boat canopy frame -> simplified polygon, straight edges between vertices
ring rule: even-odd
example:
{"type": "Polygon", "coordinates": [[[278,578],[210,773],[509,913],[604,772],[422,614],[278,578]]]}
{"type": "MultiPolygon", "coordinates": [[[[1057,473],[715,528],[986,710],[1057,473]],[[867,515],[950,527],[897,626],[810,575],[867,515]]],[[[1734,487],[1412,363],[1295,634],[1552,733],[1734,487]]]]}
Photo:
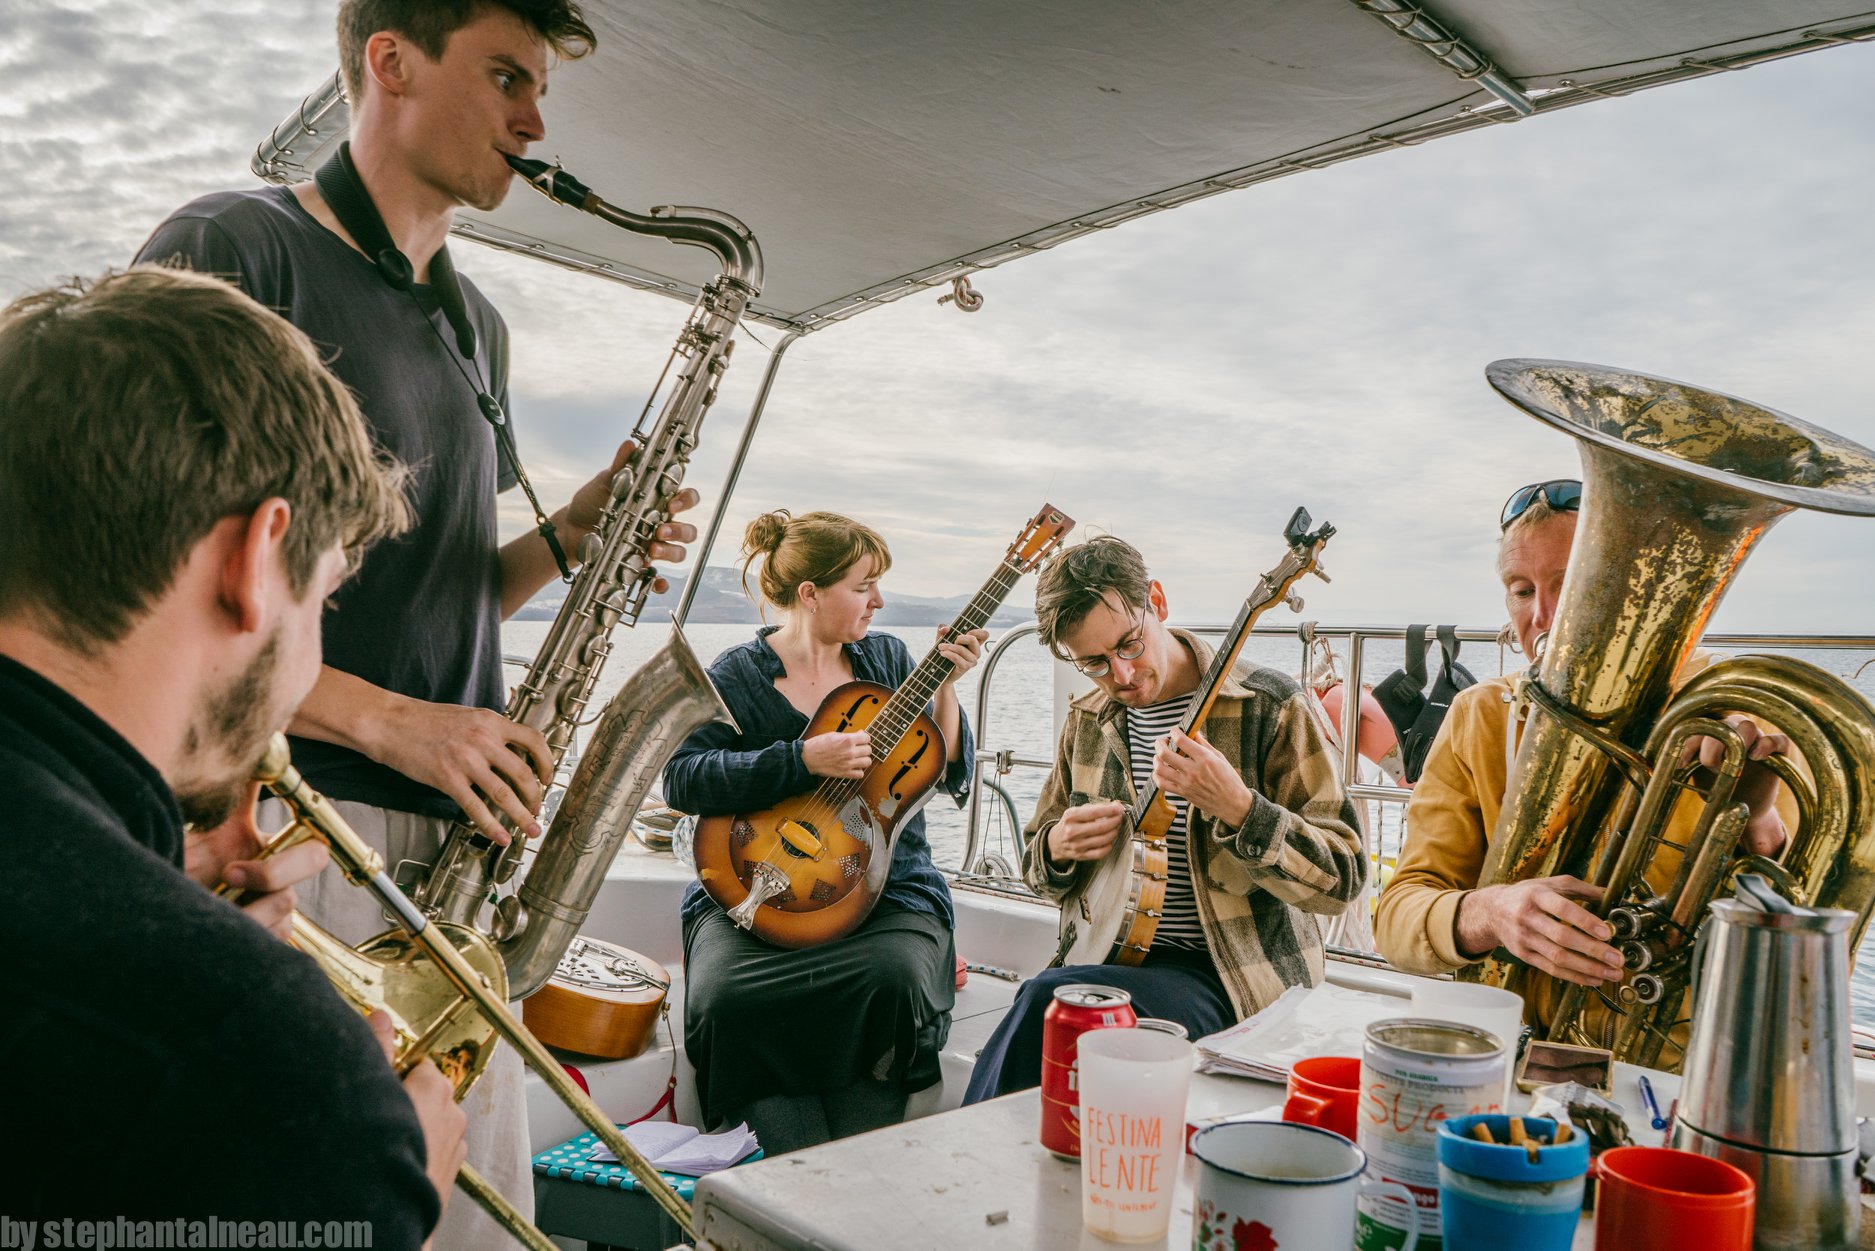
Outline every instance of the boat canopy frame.
{"type": "MultiPolygon", "coordinates": [[[[784,330],[817,331],[877,307],[1093,233],[1226,192],[1442,138],[1846,44],[1875,42],[1875,10],[1788,25],[1790,17],[1839,10],[1820,0],[1701,0],[1707,25],[1668,19],[1677,0],[1594,0],[1568,6],[1575,22],[1562,39],[1535,37],[1524,47],[1514,17],[1557,8],[1530,0],[1447,0],[1442,9],[1490,29],[1495,58],[1465,33],[1466,23],[1403,0],[1219,3],[1215,0],[1165,0],[1151,7],[1157,22],[1223,27],[1217,38],[1240,38],[1257,64],[1315,60],[1356,47],[1361,57],[1311,67],[1321,78],[1282,83],[1253,104],[1283,112],[1267,130],[1290,137],[1302,117],[1332,105],[1363,123],[1304,146],[1258,153],[1254,139],[1234,146],[1228,132],[1246,116],[1220,104],[1232,84],[1214,75],[1185,90],[1170,66],[1140,91],[1160,98],[1134,114],[1029,116],[1013,109],[998,118],[1017,138],[967,134],[1006,71],[907,88],[939,101],[947,91],[972,101],[948,125],[939,111],[920,114],[941,134],[918,145],[950,159],[979,141],[987,148],[983,190],[940,175],[953,201],[930,210],[973,222],[986,194],[1027,192],[1031,201],[981,225],[994,234],[1003,217],[1043,218],[1068,194],[1124,184],[1128,194],[1084,204],[1015,233],[932,255],[954,228],[923,235],[900,224],[843,217],[838,197],[856,198],[859,173],[892,167],[873,152],[834,151],[818,163],[812,137],[757,173],[722,169],[707,177],[673,175],[673,183],[746,221],[765,245],[770,279],[746,317],[784,330]],[[1673,27],[1616,64],[1510,75],[1506,64],[1548,65],[1553,54],[1622,55],[1583,31],[1594,26],[1628,38],[1653,26],[1673,27]],[[1035,173],[986,174],[1028,148],[1063,151],[1063,168],[1101,166],[1058,193],[1035,173]],[[869,255],[842,268],[861,277],[846,290],[802,278],[843,252],[847,230],[869,255]],[[1174,142],[1153,128],[1184,115],[1206,138],[1170,159],[1146,153],[1174,142]],[[1159,184],[1149,181],[1166,166],[1224,151],[1250,158],[1159,184]],[[1375,17],[1373,49],[1336,19],[1345,11],[1375,17]],[[807,231],[780,226],[780,204],[814,221],[807,231]],[[1282,3],[1316,12],[1305,21],[1279,20],[1271,11],[1282,3]],[[1703,44],[1679,48],[1659,42],[1669,32],[1703,44]],[[1226,8],[1247,10],[1248,18],[1221,20],[1226,8]]],[[[677,21],[674,8],[722,19],[734,50],[755,48],[750,26],[772,35],[763,0],[645,0],[626,15],[589,2],[605,53],[556,70],[555,107],[579,109],[567,130],[572,171],[616,203],[629,203],[619,171],[600,165],[622,109],[595,105],[596,99],[624,100],[652,58],[682,53],[686,62],[708,64],[709,48],[686,42],[711,33],[708,20],[677,21]]],[[[529,197],[513,196],[495,213],[459,213],[455,234],[497,248],[690,302],[708,278],[688,257],[529,197]]],[[[276,184],[305,180],[346,135],[350,111],[337,73],[261,140],[251,163],[255,174],[276,184]]],[[[820,0],[790,34],[833,65],[861,62],[884,24],[868,0],[820,0]]],[[[985,46],[1013,48],[1001,65],[1047,54],[1019,45],[1013,9],[1116,8],[1093,0],[1056,0],[1012,7],[1003,0],[950,0],[936,5],[985,46]]],[[[1086,37],[1077,64],[1057,75],[1073,87],[1124,95],[1096,79],[1128,80],[1127,49],[1086,37]]],[[[718,78],[694,83],[695,100],[663,100],[648,125],[701,113],[736,67],[718,66],[718,78]]],[[[1213,38],[1190,33],[1151,48],[1192,53],[1213,38]]],[[[788,118],[743,139],[744,148],[781,140],[788,118]]],[[[933,56],[947,73],[969,63],[953,44],[933,56]]],[[[881,105],[897,85],[872,83],[855,100],[881,105]]],[[[1138,34],[1110,16],[1093,35],[1138,34]]],[[[691,151],[665,160],[707,167],[711,158],[691,151]]],[[[739,106],[762,97],[760,82],[732,97],[739,106]]],[[[610,159],[632,170],[636,155],[630,145],[610,159]]]]}
{"type": "MultiPolygon", "coordinates": [[[[878,5],[872,0],[586,0],[604,53],[555,70],[555,149],[575,154],[573,172],[617,204],[630,202],[633,183],[735,212],[764,243],[768,283],[744,317],[788,332],[771,356],[693,570],[705,568],[787,348],[802,336],[947,283],[960,310],[980,308],[970,275],[1214,195],[1443,138],[1843,45],[1875,42],[1875,12],[1815,0],[1435,0],[1157,0],[1149,7],[1122,0],[934,0],[922,5],[878,5]]],[[[494,214],[459,213],[454,234],[486,245],[688,302],[713,275],[685,249],[671,250],[534,196],[511,195],[494,214]]],[[[264,180],[285,185],[308,178],[346,136],[351,111],[336,73],[259,143],[251,167],[264,180]]],[[[682,624],[702,578],[693,575],[673,619],[682,624]]]]}

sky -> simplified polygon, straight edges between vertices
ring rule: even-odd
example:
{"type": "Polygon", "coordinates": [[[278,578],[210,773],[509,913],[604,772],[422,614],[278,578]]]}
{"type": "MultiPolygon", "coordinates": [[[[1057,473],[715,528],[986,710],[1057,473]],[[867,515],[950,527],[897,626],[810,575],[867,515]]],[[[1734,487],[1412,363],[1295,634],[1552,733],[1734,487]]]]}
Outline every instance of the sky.
{"type": "MultiPolygon", "coordinates": [[[[768,508],[837,508],[879,528],[895,554],[884,591],[947,597],[976,589],[1024,519],[1044,501],[1140,547],[1183,621],[1225,621],[1280,552],[1279,528],[1297,504],[1339,528],[1324,556],[1333,584],[1310,583],[1306,616],[1332,624],[1443,621],[1493,628],[1505,619],[1492,561],[1499,506],[1516,485],[1577,472],[1575,444],[1508,407],[1482,381],[1487,362],[1512,355],[1576,359],[1673,377],[1761,402],[1875,447],[1875,284],[1866,224],[1875,196],[1875,48],[1851,46],[1578,108],[1225,194],[1085,238],[979,276],[984,309],[965,315],[923,293],[802,339],[788,355],[712,563],[726,563],[747,519],[768,508]]],[[[166,213],[208,190],[255,185],[246,165],[256,143],[335,67],[328,4],[233,0],[216,4],[0,1],[0,299],[125,262],[166,213]]],[[[514,332],[512,403],[524,458],[550,508],[602,463],[636,416],[687,310],[678,303],[461,243],[456,258],[504,312],[514,332]]],[[[1717,628],[1875,633],[1875,521],[1796,513],[1772,532],[1742,573],[1717,628]]],[[[712,509],[775,331],[756,325],[738,352],[689,477],[712,509]]],[[[511,532],[526,522],[519,498],[503,502],[511,532]]]]}

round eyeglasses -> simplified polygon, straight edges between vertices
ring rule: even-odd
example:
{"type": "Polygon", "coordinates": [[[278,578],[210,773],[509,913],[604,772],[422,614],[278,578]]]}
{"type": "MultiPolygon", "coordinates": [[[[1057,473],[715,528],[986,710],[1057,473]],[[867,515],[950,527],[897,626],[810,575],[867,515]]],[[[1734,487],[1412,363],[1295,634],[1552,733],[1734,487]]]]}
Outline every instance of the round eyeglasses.
{"type": "Polygon", "coordinates": [[[1142,656],[1146,646],[1145,629],[1145,613],[1142,609],[1139,623],[1128,639],[1123,640],[1114,647],[1110,655],[1084,659],[1069,659],[1069,663],[1083,675],[1094,678],[1104,677],[1111,671],[1111,660],[1130,661],[1135,660],[1142,656]]]}

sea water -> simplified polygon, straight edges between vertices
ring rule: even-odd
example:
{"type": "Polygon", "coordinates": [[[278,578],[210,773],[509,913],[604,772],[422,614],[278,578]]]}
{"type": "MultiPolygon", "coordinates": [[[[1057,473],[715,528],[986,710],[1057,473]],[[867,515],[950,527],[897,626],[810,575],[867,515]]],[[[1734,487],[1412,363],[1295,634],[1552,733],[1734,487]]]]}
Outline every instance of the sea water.
{"type": "MultiPolygon", "coordinates": [[[[1053,660],[1032,636],[1018,641],[1001,657],[993,678],[987,734],[979,734],[979,748],[1011,751],[1017,757],[1053,759],[1055,744],[1053,718],[1053,660]]],[[[666,640],[667,626],[650,622],[614,633],[614,651],[598,684],[593,707],[601,707],[631,673],[666,640]]],[[[965,841],[965,813],[940,794],[924,810],[934,856],[941,868],[960,869],[965,841]]],[[[1860,673],[1871,653],[1834,649],[1793,649],[1788,652],[1842,677],[1875,701],[1875,665],[1860,673]]],[[[753,637],[756,626],[735,624],[695,624],[684,630],[692,649],[706,665],[720,653],[753,637]]],[[[1246,657],[1299,677],[1304,657],[1300,643],[1294,637],[1254,636],[1246,643],[1246,657]]],[[[1460,660],[1480,679],[1519,668],[1522,658],[1493,644],[1472,644],[1464,647],[1460,660]]],[[[530,662],[546,636],[549,621],[511,621],[502,628],[503,652],[530,662]]],[[[1875,958],[1860,958],[1851,983],[1854,1021],[1875,1028],[1875,958]]],[[[1020,820],[1026,821],[1037,803],[1045,773],[1017,767],[999,779],[1012,798],[1020,820]]],[[[1364,679],[1370,686],[1402,664],[1405,649],[1399,640],[1369,640],[1365,645],[1364,679]]],[[[1396,855],[1401,837],[1400,805],[1372,804],[1369,817],[1383,860],[1396,855]]],[[[1001,820],[986,820],[984,854],[999,854],[1013,866],[1016,852],[1001,820]]],[[[934,642],[934,626],[887,628],[906,642],[914,658],[922,657],[934,642]]],[[[979,670],[959,681],[961,704],[974,723],[979,670]]],[[[1875,957],[1874,926],[1861,955],[1875,957]]],[[[992,646],[1003,631],[992,631],[992,646]]],[[[511,681],[522,671],[510,668],[511,681]]]]}

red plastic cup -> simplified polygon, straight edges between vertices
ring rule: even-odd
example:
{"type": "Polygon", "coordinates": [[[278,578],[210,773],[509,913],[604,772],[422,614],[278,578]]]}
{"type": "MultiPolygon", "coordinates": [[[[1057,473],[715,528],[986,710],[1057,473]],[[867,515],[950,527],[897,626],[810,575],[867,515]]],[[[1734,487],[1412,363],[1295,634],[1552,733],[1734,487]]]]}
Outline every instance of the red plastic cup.
{"type": "Polygon", "coordinates": [[[1282,1119],[1289,1122],[1318,1126],[1353,1140],[1356,1136],[1361,1060],[1351,1057],[1311,1057],[1297,1062],[1291,1069],[1287,1084],[1288,1096],[1283,1108],[1282,1119]]]}
{"type": "Polygon", "coordinates": [[[1710,1157],[1671,1148],[1630,1146],[1606,1150],[1591,1167],[1598,1179],[1595,1220],[1596,1246],[1631,1251],[1668,1251],[1696,1247],[1704,1251],[1751,1251],[1756,1189],[1750,1177],[1736,1167],[1710,1157]]]}

